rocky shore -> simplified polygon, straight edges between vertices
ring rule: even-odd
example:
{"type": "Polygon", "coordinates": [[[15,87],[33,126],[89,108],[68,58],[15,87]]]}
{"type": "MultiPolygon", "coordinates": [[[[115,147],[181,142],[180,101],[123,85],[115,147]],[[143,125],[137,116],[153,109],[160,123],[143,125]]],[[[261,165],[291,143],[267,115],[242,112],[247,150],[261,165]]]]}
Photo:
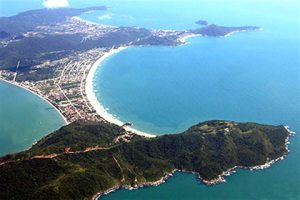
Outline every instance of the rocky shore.
{"type": "Polygon", "coordinates": [[[238,169],[247,169],[251,171],[256,170],[260,170],[265,169],[270,167],[275,163],[279,161],[284,159],[290,151],[288,147],[289,143],[289,138],[295,135],[295,132],[291,131],[288,126],[285,126],[285,128],[289,133],[288,137],[285,140],[285,150],[286,150],[285,154],[278,158],[272,160],[268,160],[265,164],[253,166],[251,167],[239,166],[235,166],[226,170],[216,178],[211,180],[206,180],[201,177],[197,172],[178,169],[175,169],[171,172],[167,174],[160,179],[156,181],[152,182],[146,182],[141,184],[137,184],[133,186],[127,185],[121,186],[123,185],[118,185],[111,188],[103,192],[99,192],[93,196],[92,200],[96,200],[100,198],[103,196],[115,191],[119,189],[135,190],[140,188],[152,186],[157,186],[161,184],[166,182],[167,179],[173,176],[175,172],[192,173],[190,174],[198,175],[198,179],[202,182],[207,185],[213,185],[221,183],[225,183],[226,181],[225,177],[229,176],[234,173],[236,173],[237,168],[238,169]]]}
{"type": "Polygon", "coordinates": [[[119,189],[135,190],[138,189],[145,187],[153,186],[157,186],[165,182],[168,178],[172,177],[177,170],[176,169],[169,173],[168,173],[160,179],[156,181],[151,182],[147,182],[139,184],[135,184],[134,186],[126,185],[123,186],[119,185],[113,187],[103,192],[99,192],[92,197],[92,200],[96,200],[100,198],[102,196],[106,195],[115,191],[119,189]]]}

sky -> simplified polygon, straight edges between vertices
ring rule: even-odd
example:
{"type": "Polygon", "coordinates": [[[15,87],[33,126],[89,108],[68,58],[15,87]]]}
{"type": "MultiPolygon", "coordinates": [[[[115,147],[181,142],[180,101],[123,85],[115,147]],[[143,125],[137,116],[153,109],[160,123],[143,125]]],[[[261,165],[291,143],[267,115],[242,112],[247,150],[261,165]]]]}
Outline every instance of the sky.
{"type": "Polygon", "coordinates": [[[70,5],[68,0],[44,0],[43,5],[47,8],[55,8],[62,7],[66,7],[70,5]]]}
{"type": "MultiPolygon", "coordinates": [[[[196,2],[201,4],[202,1],[207,1],[212,2],[218,4],[221,2],[230,2],[234,4],[239,4],[242,2],[255,2],[258,6],[262,0],[184,0],[127,0],[72,0],[0,0],[0,16],[10,16],[15,15],[21,12],[34,9],[48,8],[53,9],[51,8],[65,7],[69,6],[70,7],[83,7],[101,5],[108,5],[118,2],[126,3],[127,2],[137,2],[137,4],[142,1],[146,2],[150,2],[152,3],[164,1],[165,2],[170,2],[174,3],[179,2],[183,2],[187,4],[190,2],[196,2]]],[[[286,4],[298,2],[300,0],[263,0],[265,2],[269,2],[271,3],[285,1],[286,4]]],[[[297,6],[299,15],[300,15],[300,6],[297,6]]],[[[106,18],[110,18],[109,14],[106,18]]]]}

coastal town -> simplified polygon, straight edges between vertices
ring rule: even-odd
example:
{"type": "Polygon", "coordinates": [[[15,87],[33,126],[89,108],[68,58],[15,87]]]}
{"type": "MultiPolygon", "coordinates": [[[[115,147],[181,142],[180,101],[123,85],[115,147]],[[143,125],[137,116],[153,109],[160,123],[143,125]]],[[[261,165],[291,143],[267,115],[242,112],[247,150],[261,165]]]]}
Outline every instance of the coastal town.
{"type": "MultiPolygon", "coordinates": [[[[160,45],[171,46],[186,44],[186,40],[190,37],[197,36],[225,36],[231,33],[246,30],[253,30],[257,27],[228,27],[212,25],[193,30],[168,30],[148,29],[136,27],[120,27],[98,24],[87,21],[80,18],[74,14],[67,13],[64,19],[56,21],[56,17],[61,18],[61,13],[56,13],[53,9],[49,17],[52,21],[45,23],[34,24],[34,29],[30,23],[28,29],[13,35],[1,33],[5,35],[5,37],[0,38],[0,48],[6,52],[12,51],[13,53],[0,59],[0,79],[4,80],[24,88],[36,94],[51,104],[62,116],[67,124],[81,119],[89,121],[96,121],[105,120],[122,126],[124,124],[108,113],[106,109],[102,107],[95,96],[93,88],[93,75],[98,67],[105,58],[113,53],[130,46],[160,45]],[[34,48],[39,49],[38,54],[34,48]],[[23,49],[27,47],[27,51],[23,49]]],[[[85,12],[95,9],[93,7],[80,12],[85,12]]],[[[32,13],[35,17],[41,13],[32,13]]],[[[43,13],[40,15],[47,15],[47,13],[43,13]]],[[[132,129],[131,131],[139,132],[136,130],[132,129]]]]}
{"type": "MultiPolygon", "coordinates": [[[[0,79],[4,80],[29,90],[42,98],[52,105],[62,116],[67,124],[82,119],[89,121],[96,121],[105,120],[103,115],[107,115],[106,109],[102,108],[95,109],[95,102],[90,102],[98,100],[94,98],[90,100],[87,95],[87,77],[92,67],[94,67],[92,74],[101,62],[96,62],[102,60],[113,51],[120,49],[122,45],[116,46],[112,46],[75,51],[62,58],[55,60],[46,60],[41,63],[30,68],[30,70],[25,72],[21,70],[19,66],[22,60],[17,60],[15,70],[5,69],[0,70],[0,79]],[[39,78],[44,75],[45,78],[39,78]],[[100,117],[99,112],[102,113],[100,117]]],[[[80,34],[82,38],[80,42],[83,44],[88,41],[93,41],[112,33],[120,31],[118,27],[96,24],[88,22],[77,17],[70,17],[66,21],[49,26],[50,25],[39,26],[32,31],[24,33],[22,37],[46,37],[48,34],[56,36],[76,34],[80,34]]],[[[159,38],[170,37],[174,37],[178,43],[184,43],[186,38],[193,34],[188,34],[184,31],[160,30],[151,30],[151,35],[159,38]]],[[[11,39],[0,40],[1,46],[5,47],[11,43],[16,42],[16,38],[11,39]]],[[[139,38],[128,42],[124,45],[129,46],[144,40],[146,37],[139,37],[139,38]]],[[[88,84],[88,90],[93,93],[93,84],[88,84]]],[[[90,94],[89,96],[94,96],[94,94],[90,94]]],[[[58,52],[50,52],[49,54],[54,53],[58,52]]]]}
{"type": "MultiPolygon", "coordinates": [[[[76,53],[73,55],[63,59],[43,64],[43,65],[56,66],[55,76],[49,79],[38,81],[28,81],[18,82],[18,71],[13,72],[6,70],[1,70],[1,79],[3,79],[28,89],[40,96],[49,102],[62,113],[67,123],[70,123],[79,119],[84,119],[90,121],[98,121],[102,119],[96,112],[86,97],[85,85],[86,77],[90,69],[97,59],[103,56],[106,50],[104,49],[95,49],[82,53],[76,53]]],[[[36,66],[40,68],[44,66],[36,66]]]]}

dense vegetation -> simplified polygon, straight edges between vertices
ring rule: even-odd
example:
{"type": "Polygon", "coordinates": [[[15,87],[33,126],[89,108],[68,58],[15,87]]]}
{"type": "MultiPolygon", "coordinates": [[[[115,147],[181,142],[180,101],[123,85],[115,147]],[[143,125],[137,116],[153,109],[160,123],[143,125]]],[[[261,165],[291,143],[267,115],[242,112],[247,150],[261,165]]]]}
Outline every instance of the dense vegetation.
{"type": "Polygon", "coordinates": [[[258,30],[259,28],[260,27],[252,26],[248,26],[232,27],[220,26],[218,25],[212,24],[207,26],[206,26],[193,30],[192,32],[196,34],[200,34],[204,36],[216,37],[221,36],[225,36],[233,32],[245,31],[249,31],[258,30]]]}
{"type": "Polygon", "coordinates": [[[18,159],[20,160],[0,165],[0,199],[89,199],[97,192],[106,190],[114,186],[141,184],[157,180],[176,169],[197,172],[204,180],[210,180],[216,178],[225,170],[237,165],[248,167],[263,164],[269,159],[275,159],[286,153],[285,141],[289,133],[283,126],[272,126],[253,123],[238,123],[227,121],[207,121],[196,125],[181,134],[167,135],[151,138],[146,138],[138,136],[132,138],[130,142],[115,143],[113,139],[125,133],[123,128],[105,122],[97,123],[75,122],[43,138],[29,150],[15,155],[11,155],[1,158],[0,162],[18,159]],[[99,145],[108,148],[100,150],[72,154],[64,153],[54,158],[40,158],[28,159],[33,155],[38,155],[52,153],[61,153],[66,148],[81,150],[94,145],[99,145]]]}

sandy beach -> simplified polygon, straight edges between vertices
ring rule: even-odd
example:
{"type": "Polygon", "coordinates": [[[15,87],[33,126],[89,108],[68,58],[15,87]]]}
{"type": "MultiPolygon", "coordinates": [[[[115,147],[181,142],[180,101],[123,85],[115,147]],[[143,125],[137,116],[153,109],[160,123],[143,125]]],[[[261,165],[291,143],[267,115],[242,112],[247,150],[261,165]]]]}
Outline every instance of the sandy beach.
{"type": "MultiPolygon", "coordinates": [[[[120,48],[110,50],[109,52],[105,52],[104,55],[95,62],[90,69],[88,74],[86,78],[86,83],[85,87],[86,95],[88,100],[99,115],[109,122],[122,126],[124,123],[115,117],[106,110],[102,104],[101,106],[101,102],[99,102],[95,94],[94,90],[93,81],[95,73],[97,69],[106,58],[127,48],[129,47],[118,47],[120,48]]],[[[154,135],[140,131],[128,126],[125,126],[127,127],[123,127],[128,131],[130,131],[136,134],[141,135],[145,137],[155,137],[155,135],[154,135]]]]}
{"type": "Polygon", "coordinates": [[[189,34],[180,38],[179,39],[180,42],[186,44],[188,44],[187,40],[190,38],[194,37],[201,36],[201,34],[189,34]]]}
{"type": "MultiPolygon", "coordinates": [[[[236,33],[244,32],[248,32],[248,30],[243,30],[241,31],[233,31],[223,36],[224,37],[228,37],[236,33]]],[[[254,30],[257,31],[263,31],[263,28],[258,28],[260,29],[254,30]]]]}
{"type": "Polygon", "coordinates": [[[61,112],[61,111],[56,108],[52,103],[41,95],[21,85],[15,82],[8,81],[4,79],[3,80],[0,76],[0,80],[10,84],[14,85],[23,89],[30,92],[31,93],[37,96],[42,99],[54,108],[60,115],[63,119],[66,125],[69,124],[69,123],[62,113],[61,112]]]}

